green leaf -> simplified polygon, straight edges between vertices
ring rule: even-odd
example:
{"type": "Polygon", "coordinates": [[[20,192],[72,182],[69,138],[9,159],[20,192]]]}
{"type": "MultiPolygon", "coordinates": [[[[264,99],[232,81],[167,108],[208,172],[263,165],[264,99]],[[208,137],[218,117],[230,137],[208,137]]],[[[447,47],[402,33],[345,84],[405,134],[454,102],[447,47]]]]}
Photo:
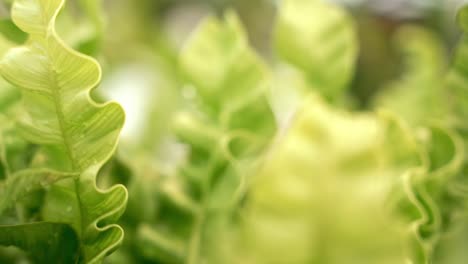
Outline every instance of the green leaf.
{"type": "MultiPolygon", "coordinates": [[[[411,223],[411,233],[412,243],[409,254],[414,263],[431,263],[439,259],[437,263],[447,263],[439,257],[447,254],[445,243],[449,241],[447,235],[460,227],[466,226],[466,221],[463,217],[466,203],[467,194],[461,195],[455,191],[461,184],[459,174],[463,164],[464,157],[463,140],[453,131],[438,127],[431,127],[426,131],[426,135],[420,139],[427,160],[419,166],[409,170],[402,178],[402,182],[406,195],[400,206],[402,215],[411,223]],[[404,205],[405,202],[412,205],[404,205]]],[[[457,250],[449,249],[450,254],[458,254],[457,250]]]]}
{"type": "Polygon", "coordinates": [[[89,97],[90,90],[97,86],[101,77],[101,69],[95,60],[75,52],[64,45],[56,35],[54,29],[55,17],[62,4],[62,0],[51,0],[46,3],[40,3],[36,1],[20,0],[15,2],[12,12],[13,19],[18,26],[30,35],[30,40],[26,46],[13,49],[6,54],[0,65],[0,71],[4,78],[21,89],[26,109],[28,113],[20,122],[23,134],[31,141],[38,144],[44,144],[57,146],[63,154],[71,160],[70,169],[81,171],[93,165],[101,166],[113,153],[119,133],[124,121],[123,109],[117,103],[95,104],[89,97]]]}
{"type": "Polygon", "coordinates": [[[55,184],[47,194],[45,205],[42,210],[43,218],[48,221],[69,223],[75,228],[80,240],[81,255],[80,261],[86,263],[98,263],[121,243],[123,236],[122,228],[114,224],[124,211],[127,198],[127,191],[122,185],[116,185],[105,191],[98,189],[95,182],[97,172],[114,152],[124,120],[124,113],[120,105],[113,102],[98,104],[91,99],[89,94],[99,83],[101,76],[101,69],[94,59],[74,51],[65,45],[55,32],[55,20],[64,3],[64,0],[16,0],[12,8],[12,19],[19,28],[30,35],[26,45],[10,50],[0,63],[0,72],[5,79],[21,89],[26,114],[19,121],[18,125],[22,135],[30,141],[42,147],[42,154],[46,156],[45,163],[50,169],[79,174],[79,178],[55,184]]]}
{"type": "Polygon", "coordinates": [[[377,107],[381,107],[389,110],[399,115],[413,125],[419,125],[424,123],[445,120],[448,113],[448,103],[446,91],[443,90],[443,74],[446,68],[445,55],[442,44],[434,33],[423,28],[412,26],[405,26],[396,33],[395,40],[396,45],[403,57],[405,70],[399,80],[389,83],[377,97],[375,103],[377,107]]]}
{"type": "Polygon", "coordinates": [[[143,241],[148,241],[152,254],[145,250],[145,255],[159,262],[182,261],[193,264],[199,263],[218,253],[210,251],[223,231],[224,224],[221,220],[229,217],[240,203],[245,192],[245,180],[254,169],[258,156],[262,156],[264,150],[276,131],[276,122],[268,100],[267,92],[271,83],[270,74],[262,61],[249,46],[246,34],[237,16],[232,12],[226,12],[222,18],[209,17],[201,22],[185,45],[179,57],[179,63],[186,89],[194,94],[193,98],[186,98],[188,107],[175,114],[171,125],[178,140],[186,145],[188,150],[186,158],[177,168],[176,175],[170,175],[161,179],[162,208],[170,208],[160,212],[157,226],[152,229],[143,241]],[[174,241],[180,241],[181,248],[176,247],[174,241]]]}
{"type": "MultiPolygon", "coordinates": [[[[266,91],[269,80],[269,74],[266,67],[257,55],[249,48],[246,34],[237,16],[232,12],[227,12],[222,20],[214,17],[210,17],[201,22],[184,47],[180,55],[180,67],[186,79],[186,83],[193,86],[203,102],[208,113],[218,115],[226,111],[235,111],[239,105],[246,106],[242,102],[247,98],[256,98],[266,91]]],[[[260,98],[256,105],[257,111],[268,112],[268,105],[264,98],[260,98]]]]}
{"type": "Polygon", "coordinates": [[[460,8],[460,10],[458,12],[457,20],[463,31],[468,31],[468,6],[467,6],[460,8]]]}
{"type": "Polygon", "coordinates": [[[445,80],[445,88],[449,94],[452,108],[451,114],[445,117],[454,124],[460,138],[453,132],[447,133],[452,139],[452,144],[444,143],[440,138],[432,144],[432,149],[428,149],[431,160],[437,164],[437,170],[428,170],[427,175],[418,181],[412,183],[416,191],[422,189],[426,193],[417,204],[430,203],[433,209],[434,221],[428,223],[433,225],[426,226],[424,222],[421,223],[420,234],[424,235],[421,240],[421,244],[425,245],[429,261],[436,263],[462,263],[467,257],[466,251],[464,247],[468,230],[466,208],[468,196],[468,184],[466,177],[468,170],[466,155],[468,148],[468,129],[466,122],[468,115],[468,101],[466,96],[468,84],[468,70],[466,66],[468,61],[468,7],[464,6],[458,13],[458,22],[464,33],[455,50],[450,68],[445,80]],[[448,164],[443,167],[439,164],[448,164]]]}
{"type": "Polygon", "coordinates": [[[466,95],[468,80],[468,68],[465,66],[468,61],[468,37],[466,33],[468,32],[468,7],[464,7],[459,11],[458,18],[459,23],[464,31],[464,34],[459,42],[454,54],[451,66],[446,78],[446,87],[450,93],[453,102],[455,116],[450,118],[455,118],[454,122],[465,130],[467,129],[466,123],[466,119],[468,116],[468,99],[466,95]]]}
{"type": "Polygon", "coordinates": [[[309,81],[312,88],[318,91],[327,99],[334,101],[340,98],[353,77],[358,51],[357,35],[355,31],[354,24],[350,17],[341,8],[320,0],[284,0],[281,4],[274,32],[274,43],[278,55],[288,63],[296,67],[304,73],[304,77],[309,81]]]}
{"type": "Polygon", "coordinates": [[[43,169],[27,169],[29,170],[20,171],[8,177],[4,183],[0,183],[0,216],[3,211],[23,197],[39,189],[49,188],[54,183],[60,180],[77,176],[77,174],[65,173],[43,169]]]}
{"type": "MultiPolygon", "coordinates": [[[[190,152],[186,166],[181,169],[181,173],[186,179],[197,179],[199,185],[208,185],[209,193],[214,194],[217,187],[225,186],[227,180],[232,189],[223,192],[228,197],[233,194],[242,180],[241,176],[231,171],[237,158],[246,158],[248,152],[260,153],[276,131],[276,122],[267,98],[267,90],[271,84],[270,75],[262,61],[252,50],[249,46],[246,34],[237,16],[232,12],[227,12],[222,19],[210,17],[201,22],[186,44],[180,55],[180,66],[184,76],[186,86],[194,89],[196,93],[196,98],[190,102],[195,104],[195,109],[177,114],[174,119],[174,131],[180,140],[190,146],[190,152]]],[[[226,200],[219,198],[219,204],[226,200]]],[[[208,196],[207,192],[202,196],[208,196]]]]}
{"type": "Polygon", "coordinates": [[[95,55],[100,52],[101,44],[104,32],[104,13],[102,10],[101,5],[103,4],[101,0],[75,0],[63,10],[57,21],[57,31],[64,41],[69,45],[78,51],[87,55],[95,55]]]}
{"type": "Polygon", "coordinates": [[[2,78],[0,78],[0,85],[1,89],[0,96],[0,113],[3,114],[7,114],[8,110],[14,105],[18,102],[20,101],[21,95],[19,91],[14,87],[9,84],[2,78]]]}
{"type": "Polygon", "coordinates": [[[180,128],[176,130],[177,133],[194,134],[190,139],[190,135],[184,137],[188,142],[197,144],[202,143],[197,141],[219,141],[230,133],[241,132],[259,134],[268,140],[272,137],[276,129],[275,120],[267,98],[267,90],[271,84],[270,75],[262,61],[252,50],[249,46],[246,34],[237,16],[232,12],[227,12],[222,20],[212,17],[205,19],[192,34],[192,36],[186,44],[180,55],[180,63],[182,71],[186,79],[186,84],[193,87],[199,96],[201,103],[197,113],[190,117],[191,114],[180,115],[175,124],[180,128]]]}
{"type": "Polygon", "coordinates": [[[103,10],[103,1],[101,0],[79,0],[79,2],[82,7],[87,15],[94,25],[95,28],[97,32],[101,33],[104,29],[105,20],[105,16],[103,10]]]}
{"type": "Polygon", "coordinates": [[[243,93],[252,86],[257,86],[259,82],[263,80],[264,76],[264,69],[260,67],[255,67],[257,58],[248,50],[246,37],[242,27],[236,15],[230,12],[226,14],[225,20],[220,20],[214,17],[210,17],[201,22],[197,29],[185,45],[180,55],[180,61],[181,69],[187,81],[193,84],[203,100],[210,104],[219,104],[226,103],[227,99],[243,93]],[[229,83],[233,80],[233,75],[237,76],[247,73],[245,80],[238,83],[229,83]]]}
{"type": "Polygon", "coordinates": [[[144,224],[138,228],[137,235],[137,240],[138,246],[141,251],[141,254],[145,256],[150,259],[158,259],[166,263],[181,263],[185,257],[185,249],[182,242],[175,240],[172,238],[160,233],[147,225],[144,224]]]}
{"type": "Polygon", "coordinates": [[[4,19],[0,20],[0,32],[9,40],[15,43],[20,44],[24,43],[27,39],[27,34],[26,34],[22,31],[9,19],[4,19]]]}
{"type": "Polygon", "coordinates": [[[105,256],[113,252],[122,242],[124,234],[123,230],[119,225],[115,224],[125,210],[128,195],[126,189],[121,185],[115,185],[107,190],[101,190],[96,187],[95,179],[96,171],[91,169],[82,173],[78,182],[74,181],[62,181],[51,188],[47,194],[45,204],[42,211],[42,215],[47,221],[68,223],[76,229],[79,235],[82,254],[80,260],[84,263],[100,263],[105,256]]]}
{"type": "Polygon", "coordinates": [[[37,223],[11,226],[0,226],[0,245],[7,246],[14,246],[22,249],[26,251],[34,263],[49,263],[53,260],[56,263],[77,263],[79,254],[79,247],[78,238],[74,230],[69,226],[65,224],[42,222],[37,223]]]}
{"type": "Polygon", "coordinates": [[[27,141],[19,135],[18,130],[15,125],[14,119],[16,112],[16,110],[20,108],[17,102],[11,110],[12,114],[8,113],[4,116],[0,116],[2,123],[0,127],[0,143],[2,150],[1,157],[5,167],[7,176],[12,173],[28,169],[36,156],[37,146],[34,145],[27,141]]]}
{"type": "Polygon", "coordinates": [[[399,175],[405,168],[394,167],[385,163],[386,158],[382,150],[386,133],[386,125],[379,116],[369,113],[357,114],[335,110],[316,96],[311,95],[304,101],[287,131],[271,149],[249,190],[246,208],[243,214],[240,234],[237,242],[244,253],[236,254],[248,256],[244,262],[261,263],[289,263],[293,264],[316,263],[403,263],[405,259],[400,249],[406,228],[401,222],[399,216],[385,209],[386,204],[399,175]]]}

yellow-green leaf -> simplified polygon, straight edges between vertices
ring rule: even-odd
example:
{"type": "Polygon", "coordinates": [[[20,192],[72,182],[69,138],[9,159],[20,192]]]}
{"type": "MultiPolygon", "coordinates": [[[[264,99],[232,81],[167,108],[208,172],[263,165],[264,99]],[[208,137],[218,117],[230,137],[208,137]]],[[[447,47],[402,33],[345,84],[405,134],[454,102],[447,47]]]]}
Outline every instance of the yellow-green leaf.
{"type": "Polygon", "coordinates": [[[53,186],[47,193],[41,216],[47,221],[60,222],[72,225],[78,235],[80,244],[80,263],[98,263],[121,243],[123,236],[123,229],[115,223],[126,207],[127,191],[122,185],[116,185],[108,190],[101,190],[97,188],[95,179],[98,171],[114,152],[124,121],[124,112],[119,104],[112,102],[98,104],[90,98],[90,91],[100,83],[101,69],[96,60],[72,50],[60,39],[55,30],[55,20],[64,4],[65,0],[16,0],[12,7],[12,21],[30,37],[25,45],[9,50],[0,63],[0,72],[5,79],[21,90],[25,114],[19,119],[18,126],[22,135],[31,142],[40,145],[46,161],[43,165],[47,165],[51,169],[79,174],[74,180],[66,180],[53,186]]]}
{"type": "Polygon", "coordinates": [[[274,33],[274,41],[276,50],[280,57],[303,72],[305,77],[314,89],[320,92],[323,96],[332,101],[338,99],[353,77],[358,50],[357,35],[355,31],[354,24],[349,15],[339,7],[321,0],[286,0],[281,2],[274,33]]]}

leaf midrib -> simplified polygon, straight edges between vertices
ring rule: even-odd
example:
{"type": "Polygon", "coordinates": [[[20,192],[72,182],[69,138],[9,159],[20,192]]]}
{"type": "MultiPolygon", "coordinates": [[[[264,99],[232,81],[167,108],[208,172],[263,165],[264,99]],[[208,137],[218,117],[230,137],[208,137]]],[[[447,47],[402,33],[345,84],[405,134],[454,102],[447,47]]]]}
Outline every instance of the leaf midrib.
{"type": "MultiPolygon", "coordinates": [[[[70,160],[73,172],[77,171],[80,173],[82,172],[79,167],[76,160],[68,130],[66,126],[65,115],[63,109],[63,101],[61,95],[61,90],[58,84],[57,79],[58,72],[56,71],[54,65],[50,64],[51,69],[49,73],[51,77],[50,79],[50,83],[53,96],[54,106],[56,111],[57,119],[62,136],[64,145],[68,156],[70,160]]],[[[80,221],[79,232],[81,238],[83,233],[84,220],[82,216],[82,204],[81,199],[79,193],[79,176],[75,179],[74,184],[75,194],[77,199],[78,205],[78,209],[80,221]]],[[[48,46],[47,48],[47,53],[49,51],[48,46]]],[[[46,55],[50,58],[49,53],[46,55]]]]}
{"type": "MultiPolygon", "coordinates": [[[[61,95],[61,90],[58,84],[57,79],[57,74],[58,74],[53,65],[50,65],[51,69],[49,72],[50,77],[50,82],[54,104],[56,115],[63,141],[66,151],[71,163],[72,167],[72,171],[76,172],[79,168],[76,160],[71,141],[66,125],[65,116],[63,109],[63,101],[61,95]]],[[[49,57],[50,60],[49,54],[47,54],[49,57]]]]}
{"type": "MultiPolygon", "coordinates": [[[[81,174],[83,169],[78,165],[71,141],[66,124],[65,115],[63,109],[63,105],[64,105],[61,94],[62,89],[60,87],[57,80],[58,71],[53,63],[53,61],[47,39],[50,37],[55,38],[59,38],[55,33],[55,17],[50,22],[45,39],[46,41],[46,55],[49,61],[49,69],[48,73],[50,77],[49,82],[52,92],[52,96],[58,124],[65,148],[65,150],[71,163],[72,171],[81,174]]],[[[79,221],[78,232],[80,238],[84,237],[83,236],[83,230],[84,222],[82,208],[82,202],[79,193],[80,178],[79,176],[74,179],[74,189],[78,204],[79,221]]],[[[81,246],[81,240],[80,243],[81,246]]]]}

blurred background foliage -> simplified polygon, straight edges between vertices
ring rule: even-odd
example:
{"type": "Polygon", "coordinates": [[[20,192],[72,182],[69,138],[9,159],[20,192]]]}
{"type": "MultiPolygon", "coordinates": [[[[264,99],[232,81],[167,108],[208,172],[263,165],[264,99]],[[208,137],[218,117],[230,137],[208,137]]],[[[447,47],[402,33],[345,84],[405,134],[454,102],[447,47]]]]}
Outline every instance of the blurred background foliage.
{"type": "MultiPolygon", "coordinates": [[[[92,10],[86,0],[70,0],[67,9],[71,15],[58,25],[62,27],[61,34],[69,43],[77,42],[74,46],[98,58],[105,71],[102,92],[124,104],[128,115],[124,136],[125,140],[145,139],[151,141],[159,141],[162,137],[152,133],[163,133],[165,121],[169,116],[165,111],[177,110],[178,93],[174,93],[175,87],[179,87],[176,68],[178,52],[200,20],[210,14],[220,15],[227,9],[235,10],[246,28],[251,46],[267,60],[274,60],[271,43],[273,26],[279,1],[271,0],[143,0],[113,0],[97,1],[100,10],[92,10]],[[153,115],[158,122],[145,122],[145,115],[153,115]],[[88,33],[94,29],[97,40],[91,41],[88,33]],[[147,133],[151,130],[151,136],[143,136],[138,133],[147,133]],[[159,126],[152,129],[141,129],[146,126],[159,126]]],[[[456,11],[466,0],[329,0],[347,8],[357,22],[360,50],[356,75],[353,79],[349,92],[357,109],[365,109],[369,107],[373,97],[389,82],[395,79],[405,71],[402,62],[404,56],[395,43],[395,33],[404,25],[418,25],[428,29],[443,43],[443,60],[448,60],[450,53],[459,37],[460,33],[455,21],[456,11]]],[[[8,19],[9,0],[5,0],[0,12],[4,20],[8,19]]],[[[158,142],[149,143],[144,140],[139,146],[149,147],[158,142]]],[[[5,22],[0,27],[9,27],[5,22]]]]}
{"type": "MultiPolygon", "coordinates": [[[[173,175],[184,158],[187,148],[174,138],[169,124],[174,115],[194,95],[190,87],[181,85],[177,62],[179,52],[201,19],[210,14],[221,16],[228,9],[236,11],[246,29],[250,45],[268,62],[273,63],[277,60],[273,45],[273,30],[280,1],[268,0],[113,0],[103,2],[103,10],[106,15],[104,33],[98,55],[107,73],[101,91],[124,104],[128,115],[118,157],[107,169],[114,171],[129,188],[130,196],[128,210],[122,221],[128,238],[122,249],[109,257],[109,263],[131,263],[137,259],[138,263],[179,263],[184,257],[183,242],[190,232],[188,227],[196,219],[191,219],[186,209],[173,211],[172,205],[179,202],[178,208],[190,208],[192,201],[176,188],[179,184],[164,180],[164,175],[173,175]],[[148,203],[144,212],[139,204],[143,200],[148,203]],[[178,233],[178,239],[174,239],[173,233],[178,233]]],[[[355,74],[347,91],[350,110],[369,110],[380,97],[387,99],[389,109],[402,109],[403,114],[413,112],[411,94],[392,90],[392,85],[411,87],[422,84],[432,87],[441,83],[440,75],[447,67],[452,52],[461,34],[456,22],[456,12],[464,1],[426,0],[333,0],[338,4],[344,6],[353,17],[357,25],[359,52],[355,74]],[[407,25],[420,26],[428,30],[421,33],[416,29],[405,33],[398,30],[407,25]],[[392,95],[385,96],[387,90],[394,94],[393,98],[408,98],[407,102],[399,100],[391,100],[392,95]],[[429,69],[419,67],[415,64],[428,65],[429,69]],[[421,39],[428,43],[421,44],[421,39]]],[[[244,238],[245,243],[264,244],[276,239],[276,235],[288,239],[271,229],[263,230],[253,222],[250,230],[251,234],[244,238]],[[262,237],[270,232],[272,237],[262,237]]],[[[252,253],[265,260],[273,249],[266,247],[252,253]]],[[[286,259],[296,253],[273,248],[275,258],[281,255],[286,259]]],[[[424,98],[434,98],[433,94],[425,96],[418,93],[412,97],[418,97],[421,104],[428,103],[424,98]]],[[[423,119],[427,112],[414,113],[414,124],[423,119]]],[[[286,222],[270,223],[293,228],[299,223],[286,222]]],[[[252,216],[255,222],[265,219],[260,210],[252,216]]],[[[307,245],[306,241],[294,241],[298,251],[307,245]]],[[[330,261],[330,255],[315,256],[319,264],[321,259],[330,261]]],[[[396,252],[388,251],[376,258],[382,261],[385,254],[396,256],[396,252]]],[[[377,259],[368,257],[360,260],[371,263],[377,259]]],[[[211,246],[217,251],[225,253],[222,248],[211,246]]],[[[249,262],[241,257],[234,261],[249,262]]],[[[364,220],[361,225],[372,225],[364,220]]],[[[346,254],[335,250],[335,255],[346,254]]],[[[279,185],[288,184],[279,179],[279,185]]],[[[242,257],[240,252],[230,253],[242,257]]],[[[237,241],[227,234],[231,241],[237,241]]]]}
{"type": "MultiPolygon", "coordinates": [[[[138,128],[145,119],[141,113],[158,115],[159,119],[169,116],[159,111],[175,109],[174,104],[166,103],[164,108],[161,104],[170,100],[157,103],[154,99],[171,97],[175,101],[178,94],[170,94],[175,90],[167,87],[175,86],[178,79],[174,70],[178,52],[200,20],[210,14],[220,15],[227,9],[235,10],[246,28],[251,46],[267,60],[274,60],[271,43],[273,26],[279,1],[271,0],[189,0],[113,0],[103,2],[101,7],[104,17],[97,15],[87,15],[84,9],[85,4],[72,4],[74,21],[68,26],[64,26],[64,33],[78,39],[76,30],[70,31],[68,27],[74,27],[78,24],[95,23],[102,34],[95,50],[106,72],[102,91],[110,92],[122,103],[132,105],[126,109],[129,116],[126,131],[145,131],[138,128]],[[118,88],[129,84],[135,89],[142,89],[146,92],[119,95],[119,91],[127,91],[131,89],[118,88]],[[158,109],[151,109],[143,94],[154,93],[153,103],[158,109]],[[82,22],[86,19],[95,21],[82,22]],[[129,77],[120,79],[123,75],[129,77]]],[[[347,8],[357,22],[360,50],[357,71],[349,91],[357,108],[367,108],[375,95],[389,82],[395,79],[403,73],[404,69],[402,62],[404,56],[396,45],[395,34],[403,25],[418,25],[428,29],[441,41],[443,48],[443,59],[447,61],[460,34],[455,21],[456,11],[466,0],[329,0],[347,8]]],[[[159,138],[151,135],[152,140],[159,138]]],[[[161,120],[160,124],[168,123],[161,120]]],[[[87,1],[74,1],[78,3],[87,1]]]]}

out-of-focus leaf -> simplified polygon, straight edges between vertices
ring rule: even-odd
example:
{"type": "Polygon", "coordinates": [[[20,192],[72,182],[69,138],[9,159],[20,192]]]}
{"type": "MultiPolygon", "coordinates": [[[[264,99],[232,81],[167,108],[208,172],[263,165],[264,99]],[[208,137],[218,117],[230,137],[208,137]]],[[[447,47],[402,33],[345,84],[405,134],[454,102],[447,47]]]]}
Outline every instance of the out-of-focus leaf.
{"type": "Polygon", "coordinates": [[[158,225],[145,240],[156,250],[151,255],[145,250],[147,257],[163,262],[181,261],[195,264],[216,255],[217,248],[216,241],[224,232],[224,219],[229,217],[241,200],[245,191],[245,180],[255,166],[256,161],[272,138],[276,128],[275,120],[267,98],[267,90],[271,80],[266,67],[249,46],[246,34],[237,16],[228,11],[222,19],[211,17],[202,21],[186,44],[180,55],[180,66],[186,90],[194,91],[194,98],[186,98],[188,107],[174,116],[172,124],[173,131],[179,141],[185,144],[188,149],[187,157],[180,166],[175,175],[161,181],[161,192],[163,199],[158,225]],[[180,241],[182,247],[177,250],[170,249],[174,243],[167,241],[180,241]]]}
{"type": "Polygon", "coordinates": [[[300,70],[313,88],[326,98],[332,101],[340,100],[345,90],[353,77],[358,51],[357,37],[352,19],[344,11],[338,7],[320,0],[286,0],[281,2],[279,13],[275,28],[274,39],[276,50],[280,57],[300,70]]]}
{"type": "Polygon", "coordinates": [[[0,183],[0,214],[15,202],[30,193],[40,189],[48,188],[54,183],[62,179],[78,176],[77,174],[57,172],[45,169],[30,169],[28,170],[20,171],[10,176],[2,183],[0,183]]]}
{"type": "Polygon", "coordinates": [[[465,188],[459,175],[464,156],[462,139],[455,133],[445,128],[433,127],[412,127],[395,117],[390,117],[383,113],[378,116],[370,114],[352,114],[335,111],[313,96],[306,100],[283,138],[270,150],[272,151],[250,189],[247,208],[238,245],[248,243],[241,252],[246,252],[242,262],[263,263],[400,263],[410,260],[414,263],[428,263],[437,259],[447,259],[451,254],[464,255],[460,251],[447,249],[446,242],[450,242],[455,230],[465,230],[464,211],[465,199],[463,195],[465,188]],[[373,235],[377,232],[381,234],[378,238],[373,235]],[[360,240],[357,244],[351,242],[360,240]]]}
{"type": "Polygon", "coordinates": [[[87,14],[94,25],[96,29],[96,31],[102,33],[105,22],[105,16],[103,10],[103,1],[101,0],[79,0],[79,2],[82,7],[87,14]]]}
{"type": "Polygon", "coordinates": [[[80,0],[79,2],[86,16],[85,20],[90,22],[83,24],[90,29],[90,36],[86,39],[82,40],[77,48],[79,51],[89,55],[95,54],[99,51],[101,44],[104,32],[105,24],[105,14],[102,9],[103,4],[103,0],[80,0]]]}
{"type": "MultiPolygon", "coordinates": [[[[186,77],[186,85],[193,86],[200,99],[199,116],[190,114],[181,115],[177,122],[179,128],[176,133],[185,133],[189,136],[182,139],[192,144],[197,143],[199,147],[207,147],[203,144],[220,144],[222,137],[230,137],[229,133],[251,133],[257,136],[260,145],[264,144],[263,139],[271,138],[276,128],[275,120],[267,98],[267,89],[270,84],[270,76],[264,64],[249,47],[246,35],[236,15],[231,12],[227,12],[223,20],[216,19],[211,17],[202,22],[186,44],[180,56],[181,69],[186,77]],[[211,139],[211,143],[198,141],[211,139]],[[205,134],[207,139],[202,139],[201,134],[205,134]]],[[[212,145],[207,148],[212,149],[212,145]]]]}
{"type": "Polygon", "coordinates": [[[37,149],[35,145],[28,142],[23,138],[19,135],[18,131],[14,125],[14,117],[16,112],[13,111],[12,115],[0,116],[0,120],[2,121],[2,125],[0,127],[0,145],[2,145],[2,152],[1,156],[8,174],[17,172],[23,170],[28,169],[31,164],[34,160],[37,149]]]}
{"type": "Polygon", "coordinates": [[[262,125],[271,130],[272,121],[267,114],[261,120],[257,115],[269,112],[268,103],[263,95],[269,84],[269,74],[265,66],[255,53],[249,48],[247,38],[238,18],[233,12],[227,12],[223,21],[212,17],[205,19],[200,25],[186,44],[180,56],[181,68],[188,84],[193,86],[203,102],[208,114],[213,115],[217,118],[222,118],[222,123],[232,129],[238,128],[242,130],[246,126],[262,125]],[[249,111],[249,115],[243,115],[243,120],[237,120],[238,111],[249,111]],[[255,123],[251,120],[255,118],[255,123]]]}
{"type": "Polygon", "coordinates": [[[249,192],[246,211],[239,240],[246,255],[241,263],[390,263],[402,263],[405,258],[401,248],[401,238],[405,236],[405,226],[397,215],[386,209],[386,203],[394,185],[405,167],[394,169],[388,166],[380,150],[386,135],[384,123],[378,116],[371,114],[354,114],[333,110],[315,96],[310,96],[303,104],[285,135],[271,150],[270,156],[266,159],[249,192]]]}
{"type": "MultiPolygon", "coordinates": [[[[468,68],[465,66],[468,61],[468,38],[465,32],[462,37],[455,51],[452,63],[446,81],[446,87],[452,96],[451,101],[453,102],[455,115],[457,116],[449,118],[455,118],[456,125],[463,128],[465,131],[467,128],[466,123],[466,119],[468,116],[468,97],[466,96],[467,92],[468,76],[468,68]]],[[[464,31],[468,32],[468,7],[463,7],[458,14],[458,21],[464,31]]]]}
{"type": "Polygon", "coordinates": [[[385,108],[397,114],[412,124],[417,125],[430,121],[439,121],[444,119],[448,113],[448,104],[447,95],[443,89],[443,76],[442,74],[445,70],[444,51],[441,43],[433,33],[424,29],[413,26],[408,26],[401,29],[396,35],[395,40],[397,47],[404,57],[404,67],[403,76],[398,80],[391,83],[385,87],[382,93],[378,95],[376,102],[376,106],[385,108]]]}
{"type": "Polygon", "coordinates": [[[36,1],[32,0],[16,0],[12,8],[12,19],[19,28],[30,35],[27,45],[15,48],[9,51],[0,63],[0,72],[5,79],[21,89],[26,112],[18,124],[23,136],[31,142],[41,145],[46,161],[43,165],[57,170],[80,174],[78,178],[57,183],[48,193],[41,215],[47,221],[64,222],[73,226],[79,237],[81,253],[80,261],[87,263],[100,263],[105,255],[113,251],[123,240],[123,229],[114,223],[124,211],[127,197],[126,189],[119,184],[103,192],[96,187],[95,178],[98,171],[114,152],[120,131],[124,121],[124,114],[121,106],[113,102],[100,105],[91,100],[89,93],[100,82],[101,70],[96,60],[74,51],[65,45],[55,32],[55,20],[64,3],[63,0],[36,1]]]}
{"type": "MultiPolygon", "coordinates": [[[[401,180],[405,191],[398,209],[411,225],[411,234],[407,250],[412,263],[462,263],[466,257],[466,251],[457,245],[463,243],[467,228],[466,221],[466,181],[464,176],[466,172],[464,161],[466,149],[466,128],[465,121],[468,111],[466,100],[466,46],[466,36],[463,37],[455,53],[453,64],[448,73],[445,85],[441,73],[444,69],[442,46],[433,35],[418,28],[411,27],[401,30],[397,39],[403,51],[408,54],[407,65],[408,71],[400,81],[394,83],[381,96],[378,101],[381,105],[399,114],[413,125],[416,136],[420,142],[423,163],[407,172],[401,180]],[[447,128],[430,126],[432,121],[441,124],[455,124],[461,136],[447,128]],[[430,125],[422,128],[421,124],[430,125]],[[452,95],[448,100],[447,94],[452,95]]],[[[467,23],[466,18],[467,9],[463,8],[459,15],[459,20],[465,31],[467,23]]]]}
{"type": "Polygon", "coordinates": [[[210,104],[217,105],[228,103],[230,99],[236,95],[244,93],[253,86],[257,86],[259,82],[264,81],[264,68],[258,66],[258,58],[248,49],[248,45],[245,34],[239,21],[236,15],[232,13],[227,13],[225,21],[221,21],[214,17],[210,17],[204,20],[185,45],[180,56],[180,63],[182,72],[188,81],[193,84],[203,100],[210,104]],[[246,73],[245,80],[232,83],[236,77],[246,73]]]}
{"type": "Polygon", "coordinates": [[[24,43],[27,39],[27,34],[22,31],[9,19],[3,19],[1,20],[0,21],[0,31],[3,35],[6,38],[11,41],[15,43],[20,44],[24,43]]]}
{"type": "Polygon", "coordinates": [[[73,229],[69,225],[57,223],[40,222],[36,223],[11,226],[0,226],[0,245],[7,246],[14,246],[22,249],[27,252],[31,259],[36,263],[49,263],[53,260],[56,263],[77,263],[79,256],[79,243],[77,235],[73,229]]]}
{"type": "Polygon", "coordinates": [[[57,19],[57,25],[56,30],[64,41],[73,48],[80,52],[91,56],[95,56],[100,52],[104,31],[104,13],[102,10],[101,5],[103,4],[101,0],[94,0],[90,1],[86,0],[75,0],[70,2],[70,5],[66,6],[57,19]]]}
{"type": "MultiPolygon", "coordinates": [[[[455,230],[466,225],[464,218],[459,216],[464,215],[464,207],[466,197],[461,196],[453,191],[461,186],[458,177],[464,158],[463,142],[459,136],[453,132],[437,127],[427,128],[425,136],[420,140],[425,150],[423,153],[427,156],[421,166],[409,170],[402,178],[401,184],[403,185],[406,196],[399,205],[401,213],[411,225],[411,234],[408,252],[411,260],[415,263],[430,263],[434,261],[446,263],[441,256],[448,256],[444,243],[450,240],[447,236],[455,230]]],[[[457,249],[447,251],[458,255],[457,249]]]]}
{"type": "Polygon", "coordinates": [[[182,263],[185,257],[185,250],[184,245],[182,241],[178,241],[173,238],[163,234],[159,233],[151,227],[146,225],[143,225],[138,228],[137,235],[138,236],[137,241],[140,245],[141,250],[143,255],[150,259],[158,259],[164,262],[169,264],[182,263]]]}
{"type": "Polygon", "coordinates": [[[466,178],[468,167],[466,160],[466,153],[468,149],[468,133],[466,122],[468,115],[467,85],[468,39],[466,35],[468,28],[468,6],[459,10],[458,21],[464,33],[455,51],[450,68],[445,81],[445,88],[450,95],[451,113],[444,117],[452,122],[460,137],[454,132],[439,129],[435,137],[431,137],[426,141],[427,149],[432,165],[425,175],[417,177],[409,182],[414,192],[414,202],[423,217],[418,223],[416,232],[425,254],[425,260],[436,263],[462,263],[467,257],[465,246],[468,227],[467,222],[466,206],[468,195],[468,184],[466,178]]]}
{"type": "Polygon", "coordinates": [[[10,107],[11,107],[15,104],[20,101],[21,95],[19,91],[14,87],[8,84],[2,79],[0,79],[0,85],[1,89],[0,98],[0,114],[6,114],[6,113],[10,107]]]}

